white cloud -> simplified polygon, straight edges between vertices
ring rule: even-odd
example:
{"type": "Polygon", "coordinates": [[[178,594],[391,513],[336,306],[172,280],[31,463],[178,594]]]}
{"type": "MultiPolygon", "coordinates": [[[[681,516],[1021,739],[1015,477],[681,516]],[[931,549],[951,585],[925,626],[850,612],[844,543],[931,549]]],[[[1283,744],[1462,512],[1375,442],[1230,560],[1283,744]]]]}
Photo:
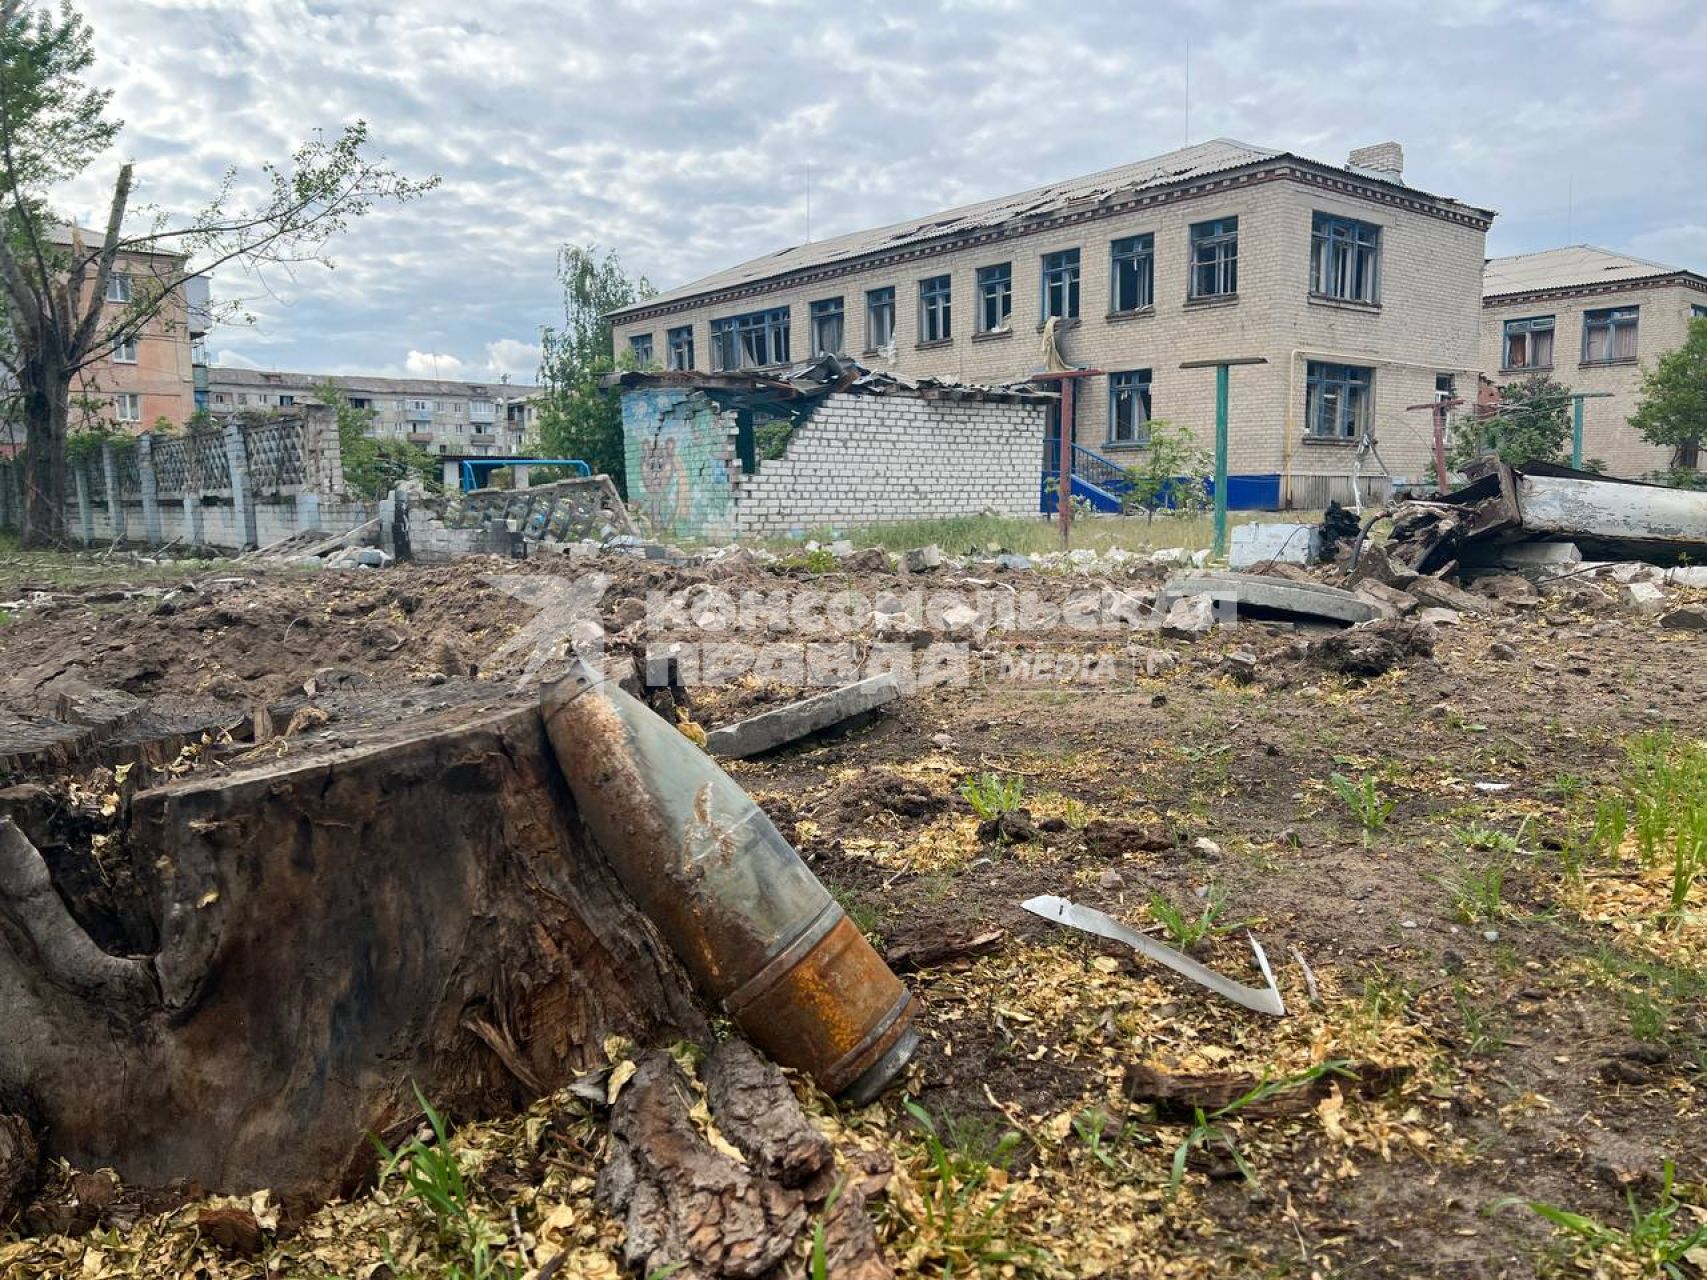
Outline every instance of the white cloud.
{"type": "Polygon", "coordinates": [[[252,369],[258,369],[262,366],[249,357],[231,349],[219,349],[212,354],[212,361],[213,365],[229,368],[252,369]]]}
{"type": "Polygon", "coordinates": [[[410,377],[455,380],[467,376],[467,367],[464,361],[454,356],[441,353],[430,353],[410,350],[404,360],[404,375],[410,377]]]}
{"type": "Polygon", "coordinates": [[[1155,0],[1134,39],[1130,3],[1108,0],[1045,8],[1012,0],[873,0],[851,21],[846,10],[800,3],[702,8],[672,0],[634,0],[615,6],[493,0],[80,0],[97,34],[96,79],[115,88],[114,113],[128,121],[120,149],[64,191],[66,209],[97,221],[120,155],[138,160],[139,197],[179,212],[197,207],[234,163],[251,191],[260,162],[280,159],[310,131],[366,118],[377,148],[409,175],[442,174],[438,192],[360,221],[334,245],[335,271],[311,265],[256,281],[222,270],[217,287],[256,295],[257,326],[214,335],[278,368],[533,378],[539,325],[562,321],[553,253],[565,241],[614,247],[631,270],[666,288],[805,237],[804,167],[812,165],[812,234],[823,238],[1178,147],[1185,133],[1185,45],[1191,44],[1191,138],[1231,136],[1340,161],[1351,147],[1392,137],[1406,146],[1408,176],[1422,187],[1500,211],[1489,252],[1524,252],[1574,237],[1703,268],[1707,255],[1697,231],[1707,199],[1707,133],[1692,110],[1707,44],[1707,6],[1690,0],[1444,0],[1434,7],[1353,4],[1346,0],[1155,0]]]}

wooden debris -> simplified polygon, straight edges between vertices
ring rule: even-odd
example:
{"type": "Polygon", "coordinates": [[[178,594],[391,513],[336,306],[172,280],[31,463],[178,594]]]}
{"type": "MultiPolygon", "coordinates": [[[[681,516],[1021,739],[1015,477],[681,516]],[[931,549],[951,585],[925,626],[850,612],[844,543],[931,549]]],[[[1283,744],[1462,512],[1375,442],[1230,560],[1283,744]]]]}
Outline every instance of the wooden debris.
{"type": "Polygon", "coordinates": [[[834,1155],[829,1141],[810,1125],[794,1094],[777,1068],[760,1057],[744,1040],[732,1039],[720,1043],[707,1059],[703,1072],[712,1110],[754,1170],[786,1187],[799,1188],[831,1164],[834,1155]]]}
{"type": "Polygon", "coordinates": [[[1005,935],[1003,930],[996,929],[970,934],[951,935],[947,937],[920,937],[893,942],[885,951],[885,958],[891,969],[899,975],[941,965],[965,958],[988,954],[998,950],[1005,935]]]}
{"type": "MultiPolygon", "coordinates": [[[[1250,1094],[1263,1080],[1248,1072],[1219,1072],[1199,1074],[1172,1074],[1146,1064],[1128,1065],[1121,1089],[1130,1102],[1154,1105],[1161,1120],[1192,1120],[1199,1108],[1207,1115],[1227,1107],[1250,1094]]],[[[1362,1064],[1346,1067],[1347,1075],[1330,1072],[1308,1082],[1258,1098],[1238,1108],[1241,1117],[1262,1118],[1301,1114],[1314,1109],[1337,1081],[1344,1092],[1354,1092],[1367,1097],[1383,1094],[1397,1087],[1410,1075],[1410,1068],[1362,1064]]]]}

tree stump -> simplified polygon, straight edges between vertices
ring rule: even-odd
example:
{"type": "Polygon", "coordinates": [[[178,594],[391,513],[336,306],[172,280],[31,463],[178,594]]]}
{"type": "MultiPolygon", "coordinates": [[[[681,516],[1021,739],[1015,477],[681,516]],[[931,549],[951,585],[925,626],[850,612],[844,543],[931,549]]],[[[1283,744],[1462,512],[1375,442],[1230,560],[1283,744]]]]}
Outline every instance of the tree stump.
{"type": "Polygon", "coordinates": [[[367,742],[319,751],[292,744],[281,759],[144,791],[133,800],[116,883],[137,901],[96,906],[76,900],[12,819],[0,819],[0,1090],[23,1089],[38,1112],[41,1153],[86,1168],[112,1166],[130,1183],[159,1185],[178,1178],[238,1194],[261,1187],[316,1197],[349,1192],[373,1164],[368,1134],[384,1134],[417,1112],[411,1081],[435,1104],[467,1117],[508,1110],[603,1062],[604,1038],[709,1040],[707,1026],[676,963],[584,836],[534,706],[451,711],[375,732],[367,742]]]}

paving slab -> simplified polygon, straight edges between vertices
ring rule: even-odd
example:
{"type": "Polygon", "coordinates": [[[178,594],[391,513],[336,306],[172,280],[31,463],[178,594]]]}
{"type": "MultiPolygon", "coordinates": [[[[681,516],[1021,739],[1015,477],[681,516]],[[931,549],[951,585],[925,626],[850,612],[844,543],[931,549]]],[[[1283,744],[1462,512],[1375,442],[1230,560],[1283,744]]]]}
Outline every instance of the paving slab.
{"type": "Polygon", "coordinates": [[[1374,604],[1349,591],[1317,583],[1303,583],[1275,576],[1220,572],[1197,572],[1172,579],[1163,587],[1157,607],[1165,609],[1176,599],[1208,593],[1220,600],[1234,599],[1241,610],[1316,619],[1348,625],[1369,621],[1381,615],[1381,610],[1374,604]]]}
{"type": "Polygon", "coordinates": [[[887,704],[900,696],[899,686],[893,673],[885,673],[775,709],[709,732],[705,749],[712,755],[727,758],[744,758],[766,752],[887,704]]]}

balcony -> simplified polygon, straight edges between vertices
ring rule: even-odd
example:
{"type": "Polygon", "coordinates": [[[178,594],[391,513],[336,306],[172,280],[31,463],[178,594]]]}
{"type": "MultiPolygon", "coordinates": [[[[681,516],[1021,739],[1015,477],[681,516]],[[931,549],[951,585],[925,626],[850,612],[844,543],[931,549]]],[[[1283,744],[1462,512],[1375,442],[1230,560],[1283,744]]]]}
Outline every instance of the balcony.
{"type": "Polygon", "coordinates": [[[402,412],[402,416],[405,421],[412,423],[431,423],[433,418],[431,407],[423,408],[406,407],[402,412]]]}
{"type": "Polygon", "coordinates": [[[407,442],[415,444],[431,444],[435,438],[432,432],[422,431],[409,431],[406,436],[407,442]]]}
{"type": "Polygon", "coordinates": [[[468,418],[471,423],[493,423],[496,419],[496,406],[490,403],[483,404],[470,401],[468,408],[468,418]]]}
{"type": "Polygon", "coordinates": [[[491,445],[497,443],[497,434],[490,432],[475,431],[470,436],[470,443],[476,445],[491,445]]]}

